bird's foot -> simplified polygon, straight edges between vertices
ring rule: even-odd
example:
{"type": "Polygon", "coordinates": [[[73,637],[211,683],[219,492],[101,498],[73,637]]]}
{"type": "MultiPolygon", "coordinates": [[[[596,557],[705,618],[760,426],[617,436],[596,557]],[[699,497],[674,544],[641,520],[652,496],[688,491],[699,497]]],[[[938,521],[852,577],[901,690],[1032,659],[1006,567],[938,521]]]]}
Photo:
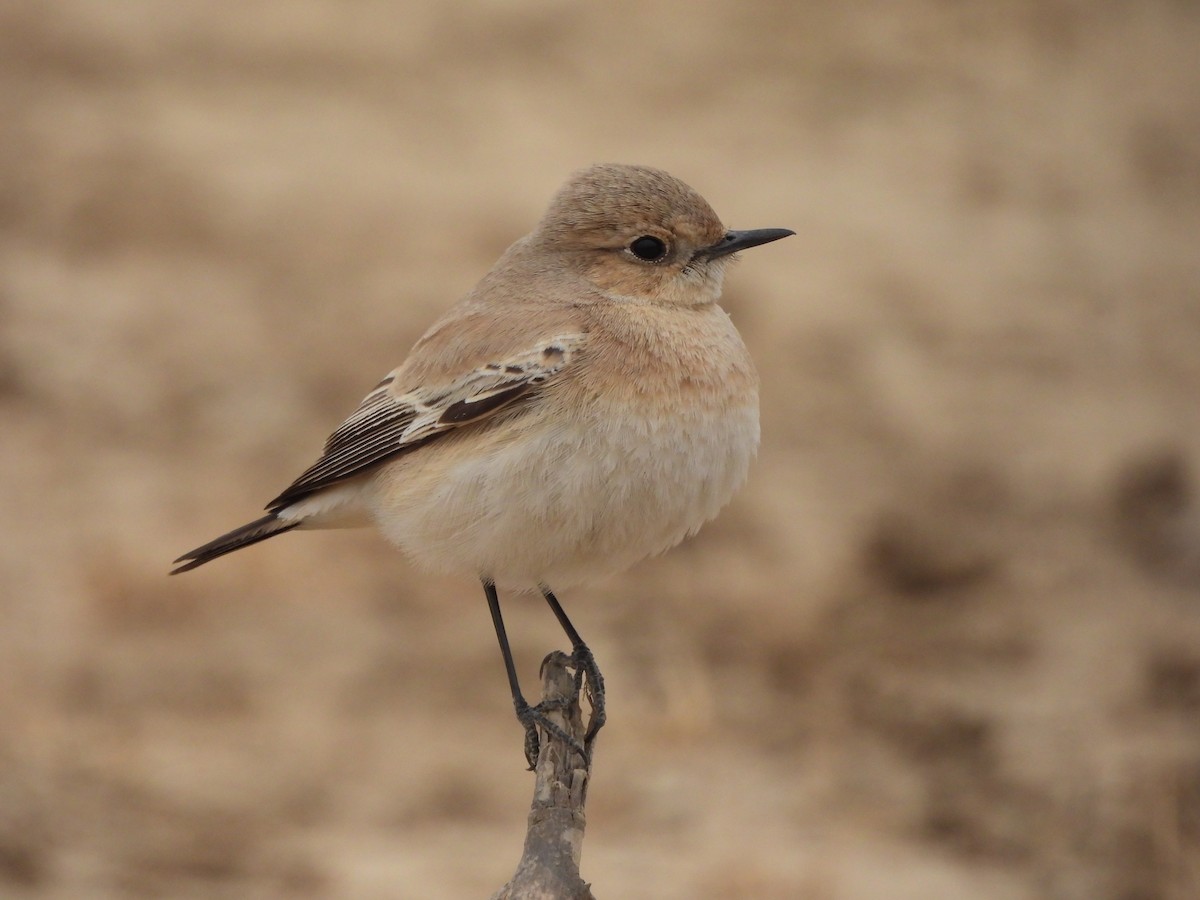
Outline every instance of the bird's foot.
{"type": "Polygon", "coordinates": [[[575,682],[577,695],[585,691],[591,710],[584,742],[589,749],[596,735],[605,723],[606,719],[605,690],[604,680],[590,648],[586,644],[580,643],[574,649],[571,656],[572,665],[575,669],[575,682]]]}
{"type": "Polygon", "coordinates": [[[552,710],[560,710],[568,705],[566,701],[543,701],[535,706],[530,706],[522,697],[514,702],[517,717],[525,730],[524,751],[529,771],[533,771],[536,766],[540,751],[539,727],[555,738],[566,744],[586,759],[589,751],[585,746],[547,717],[546,713],[552,710]]]}

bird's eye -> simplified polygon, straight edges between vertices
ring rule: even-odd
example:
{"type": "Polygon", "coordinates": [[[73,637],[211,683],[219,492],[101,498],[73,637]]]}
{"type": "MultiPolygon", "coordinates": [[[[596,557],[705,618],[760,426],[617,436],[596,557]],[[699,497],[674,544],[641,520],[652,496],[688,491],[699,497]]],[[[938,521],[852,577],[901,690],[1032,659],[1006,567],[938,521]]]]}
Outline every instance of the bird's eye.
{"type": "Polygon", "coordinates": [[[656,262],[662,260],[667,254],[667,244],[659,238],[648,235],[635,238],[629,245],[629,249],[638,259],[648,262],[656,262]]]}

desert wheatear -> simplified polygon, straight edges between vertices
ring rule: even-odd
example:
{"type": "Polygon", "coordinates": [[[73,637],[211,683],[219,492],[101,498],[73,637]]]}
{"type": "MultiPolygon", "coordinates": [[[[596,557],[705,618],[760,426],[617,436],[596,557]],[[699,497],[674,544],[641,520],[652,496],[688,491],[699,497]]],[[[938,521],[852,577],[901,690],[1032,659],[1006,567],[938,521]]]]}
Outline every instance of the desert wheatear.
{"type": "Polygon", "coordinates": [[[418,565],[481,579],[496,629],[517,713],[535,749],[538,714],[521,695],[499,607],[497,587],[540,590],[570,639],[577,664],[590,678],[594,706],[589,741],[603,722],[603,683],[587,648],[550,590],[618,571],[675,545],[712,519],[742,483],[759,441],[758,380],[751,358],[728,315],[718,304],[725,268],[734,253],[794,234],[786,229],[728,231],[701,195],[664,171],[639,166],[597,165],[574,174],[557,194],[534,231],[511,246],[475,288],[426,332],[401,366],[385,377],[328,440],[320,458],[267,506],[268,514],[181,556],[176,574],[289,530],[374,524],[418,565]]]}

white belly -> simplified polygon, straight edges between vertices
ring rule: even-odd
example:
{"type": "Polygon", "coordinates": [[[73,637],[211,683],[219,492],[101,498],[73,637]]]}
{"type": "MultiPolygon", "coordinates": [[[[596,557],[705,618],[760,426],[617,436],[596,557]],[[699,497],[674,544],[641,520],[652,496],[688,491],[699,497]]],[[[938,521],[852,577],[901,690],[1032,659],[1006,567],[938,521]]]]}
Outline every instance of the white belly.
{"type": "Polygon", "coordinates": [[[600,417],[565,416],[533,417],[518,428],[502,427],[460,441],[451,436],[381,469],[363,488],[363,498],[381,531],[419,565],[438,571],[490,578],[503,587],[525,589],[544,583],[557,588],[620,571],[641,559],[669,549],[717,514],[744,480],[759,439],[757,403],[729,409],[670,411],[651,416],[625,410],[600,417]]]}

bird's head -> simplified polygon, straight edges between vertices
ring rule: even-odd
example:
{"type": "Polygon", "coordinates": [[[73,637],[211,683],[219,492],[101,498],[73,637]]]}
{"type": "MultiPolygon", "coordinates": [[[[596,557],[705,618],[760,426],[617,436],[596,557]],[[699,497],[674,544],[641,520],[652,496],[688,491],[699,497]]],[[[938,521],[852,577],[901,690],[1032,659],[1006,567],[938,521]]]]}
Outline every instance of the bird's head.
{"type": "Polygon", "coordinates": [[[567,257],[569,264],[606,295],[619,301],[678,306],[696,306],[714,303],[720,296],[725,267],[736,252],[795,234],[788,229],[727,230],[706,200],[684,182],[656,168],[602,163],[575,173],[556,195],[531,238],[540,250],[567,257]]]}

